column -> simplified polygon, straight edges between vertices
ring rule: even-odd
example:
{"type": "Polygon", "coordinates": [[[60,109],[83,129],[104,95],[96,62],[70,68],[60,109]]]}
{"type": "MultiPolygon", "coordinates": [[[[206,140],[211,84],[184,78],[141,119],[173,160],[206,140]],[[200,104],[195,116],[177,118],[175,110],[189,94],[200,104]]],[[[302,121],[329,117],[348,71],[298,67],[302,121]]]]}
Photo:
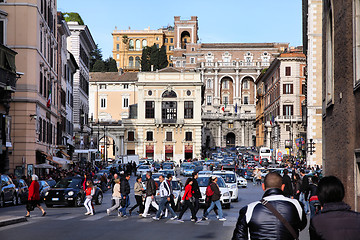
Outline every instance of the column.
{"type": "Polygon", "coordinates": [[[124,136],[120,136],[120,153],[122,157],[124,154],[124,136]]]}
{"type": "Polygon", "coordinates": [[[241,145],[244,146],[245,146],[245,123],[246,122],[242,121],[241,126],[241,145]]]}
{"type": "Polygon", "coordinates": [[[236,83],[236,94],[235,92],[234,96],[237,100],[239,96],[239,71],[240,70],[236,69],[236,81],[235,79],[236,83]]]}
{"type": "Polygon", "coordinates": [[[219,98],[219,90],[218,75],[218,70],[215,70],[215,99],[218,98],[219,98]]]}
{"type": "Polygon", "coordinates": [[[221,129],[222,125],[221,127],[221,121],[218,125],[218,146],[221,147],[222,147],[221,140],[222,140],[222,136],[221,131],[222,133],[221,129]]]}

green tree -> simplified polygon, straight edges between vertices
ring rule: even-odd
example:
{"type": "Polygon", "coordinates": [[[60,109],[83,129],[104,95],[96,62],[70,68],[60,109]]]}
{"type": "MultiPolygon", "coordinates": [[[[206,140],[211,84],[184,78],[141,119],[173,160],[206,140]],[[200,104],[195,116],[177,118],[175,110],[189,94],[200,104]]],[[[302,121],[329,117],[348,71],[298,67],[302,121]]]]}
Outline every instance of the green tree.
{"type": "Polygon", "coordinates": [[[105,72],[106,70],[106,66],[103,60],[96,60],[95,64],[93,65],[92,72],[105,72]]]}
{"type": "Polygon", "coordinates": [[[109,58],[105,60],[105,65],[107,73],[108,72],[118,72],[117,64],[116,63],[115,59],[114,59],[111,57],[109,57],[109,58]]]}
{"type": "Polygon", "coordinates": [[[96,44],[96,48],[90,53],[90,72],[92,72],[93,68],[94,65],[97,60],[101,60],[102,62],[102,52],[101,48],[98,47],[98,44],[96,44]]]}
{"type": "Polygon", "coordinates": [[[159,52],[159,56],[158,59],[159,63],[158,66],[159,64],[159,69],[162,69],[167,67],[168,66],[168,62],[166,52],[166,46],[164,45],[160,48],[159,52]]]}
{"type": "Polygon", "coordinates": [[[154,70],[160,69],[159,68],[159,49],[158,49],[156,44],[155,44],[151,47],[150,52],[150,65],[152,65],[154,70]]]}
{"type": "Polygon", "coordinates": [[[168,62],[166,52],[166,47],[162,45],[161,49],[158,48],[156,44],[152,45],[154,46],[143,48],[141,62],[141,70],[144,71],[151,71],[151,66],[153,66],[153,71],[157,70],[162,69],[168,66],[168,62]]]}
{"type": "Polygon", "coordinates": [[[85,25],[84,22],[79,14],[80,13],[72,12],[66,12],[62,14],[64,15],[63,16],[66,22],[73,21],[78,22],[80,26],[81,25],[85,25]]]}
{"type": "Polygon", "coordinates": [[[142,51],[142,55],[140,63],[141,63],[141,71],[145,71],[146,72],[151,70],[150,59],[150,48],[148,47],[144,47],[142,51]]]}

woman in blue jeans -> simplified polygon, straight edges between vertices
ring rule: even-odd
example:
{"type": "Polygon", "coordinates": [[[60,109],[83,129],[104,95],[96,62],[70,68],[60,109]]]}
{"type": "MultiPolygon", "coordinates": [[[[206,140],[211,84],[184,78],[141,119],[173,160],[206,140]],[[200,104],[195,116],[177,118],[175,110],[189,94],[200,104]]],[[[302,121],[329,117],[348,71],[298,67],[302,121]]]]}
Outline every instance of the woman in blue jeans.
{"type": "Polygon", "coordinates": [[[210,188],[212,192],[211,199],[211,204],[210,206],[205,213],[203,217],[203,220],[207,220],[208,219],[207,217],[212,210],[213,210],[215,206],[218,208],[219,217],[219,221],[226,221],[226,220],[223,216],[222,208],[220,200],[221,194],[219,187],[217,183],[218,180],[216,176],[212,176],[211,179],[212,183],[210,184],[210,188]]]}

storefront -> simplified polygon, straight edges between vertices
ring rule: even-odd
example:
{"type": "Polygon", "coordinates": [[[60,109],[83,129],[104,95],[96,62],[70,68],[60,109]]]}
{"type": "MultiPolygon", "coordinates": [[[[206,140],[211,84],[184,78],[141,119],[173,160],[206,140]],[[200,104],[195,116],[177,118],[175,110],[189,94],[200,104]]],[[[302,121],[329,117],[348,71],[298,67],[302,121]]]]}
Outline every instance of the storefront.
{"type": "Polygon", "coordinates": [[[185,145],[185,150],[184,159],[193,159],[193,145],[185,145]]]}
{"type": "Polygon", "coordinates": [[[153,159],[154,159],[154,145],[146,145],[146,158],[153,159]]]}
{"type": "Polygon", "coordinates": [[[165,145],[165,160],[173,160],[173,145],[165,145]]]}

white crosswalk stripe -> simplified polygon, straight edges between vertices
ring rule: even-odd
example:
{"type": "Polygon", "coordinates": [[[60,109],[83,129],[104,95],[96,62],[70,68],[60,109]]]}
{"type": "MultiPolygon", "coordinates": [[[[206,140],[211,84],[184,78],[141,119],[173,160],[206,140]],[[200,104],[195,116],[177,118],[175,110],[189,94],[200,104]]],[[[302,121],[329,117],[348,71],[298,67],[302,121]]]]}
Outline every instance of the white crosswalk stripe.
{"type": "Polygon", "coordinates": [[[100,219],[106,216],[106,214],[102,213],[98,213],[100,214],[96,214],[92,216],[88,216],[87,218],[80,220],[83,221],[95,221],[100,219]]]}

